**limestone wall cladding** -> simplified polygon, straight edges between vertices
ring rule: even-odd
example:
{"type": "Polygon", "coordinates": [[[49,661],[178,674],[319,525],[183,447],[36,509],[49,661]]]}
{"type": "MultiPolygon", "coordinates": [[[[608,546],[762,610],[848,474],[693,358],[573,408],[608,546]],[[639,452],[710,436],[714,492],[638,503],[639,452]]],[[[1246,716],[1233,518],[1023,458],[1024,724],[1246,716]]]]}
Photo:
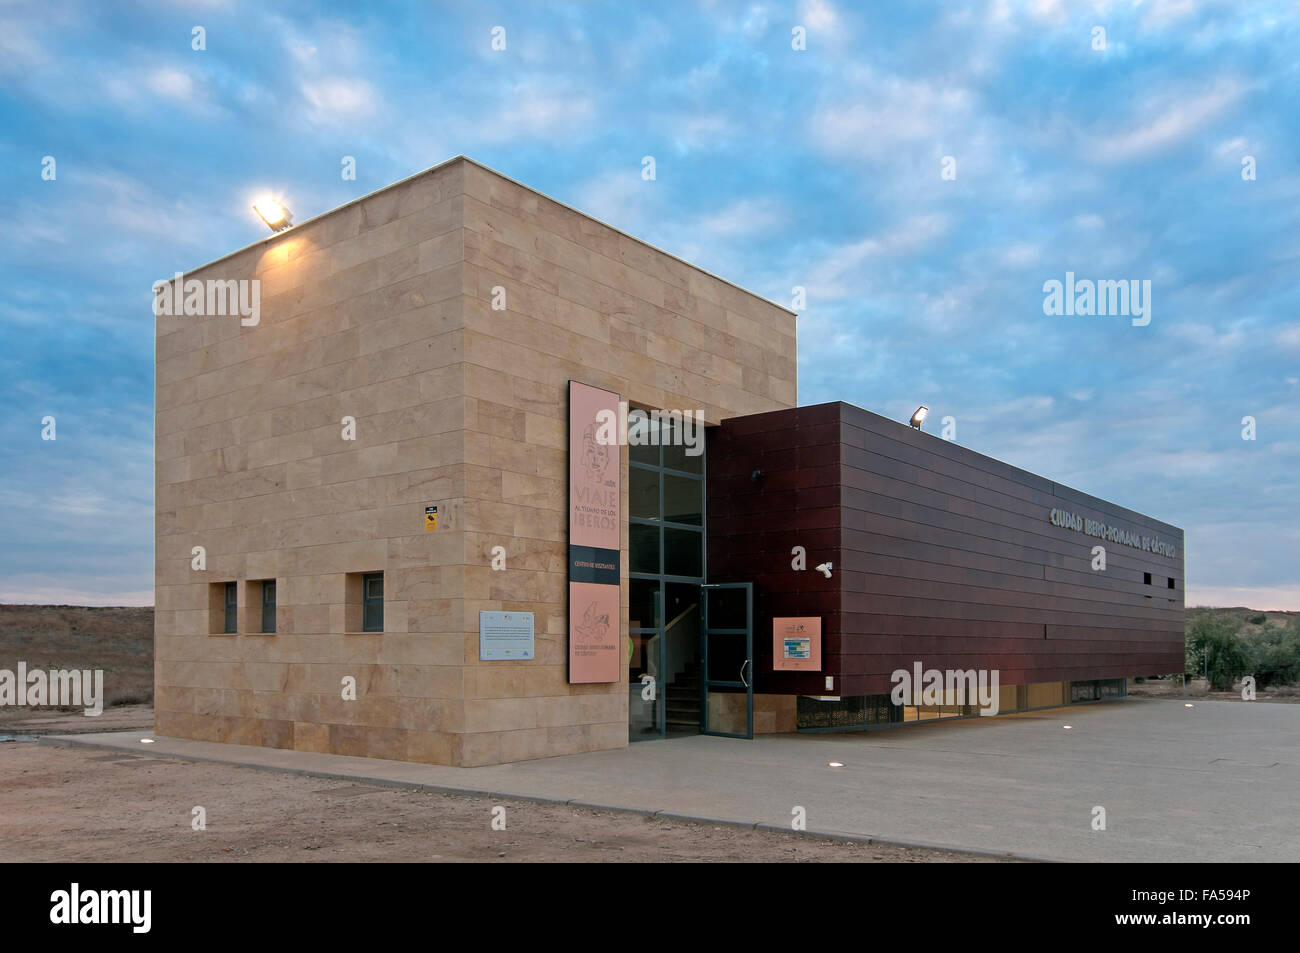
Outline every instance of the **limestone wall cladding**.
{"type": "Polygon", "coordinates": [[[458,733],[463,725],[464,414],[463,313],[463,167],[455,163],[302,225],[186,277],[261,280],[261,322],[244,328],[237,317],[159,317],[157,321],[156,446],[156,728],[165,735],[444,763],[459,761],[458,733]],[[368,570],[385,571],[385,631],[381,634],[346,633],[346,574],[368,570]],[[239,580],[240,634],[211,634],[209,585],[239,580]],[[258,634],[262,579],[278,580],[276,634],[258,634]],[[442,522],[438,533],[423,533],[424,504],[440,504],[442,522]],[[340,687],[346,674],[357,679],[357,701],[343,701],[340,687]],[[206,548],[206,572],[191,569],[193,546],[206,548]],[[344,416],[356,419],[356,441],[342,439],[344,416]]]}
{"type": "Polygon", "coordinates": [[[206,266],[186,277],[261,280],[261,323],[243,328],[237,317],[158,316],[156,347],[156,728],[165,735],[447,764],[485,764],[625,745],[627,696],[621,685],[569,686],[566,678],[567,381],[576,378],[654,407],[703,410],[708,420],[789,406],[795,403],[794,317],[788,313],[462,158],[206,266]],[[529,663],[478,662],[479,610],[534,611],[538,657],[529,663]],[[385,632],[349,633],[348,573],[385,572],[385,632]],[[240,633],[214,634],[213,583],[239,581],[240,633]],[[260,635],[259,579],[278,582],[277,632],[260,635]],[[439,505],[438,532],[423,531],[424,505],[439,505]],[[506,548],[506,571],[489,568],[495,545],[506,548]],[[507,310],[490,309],[493,287],[506,289],[507,310]],[[341,680],[357,680],[357,701],[341,699],[341,680]],[[205,547],[206,571],[190,568],[194,546],[205,547]],[[344,416],[356,419],[356,441],[341,439],[344,416]]]}
{"type": "MultiPolygon", "coordinates": [[[[486,169],[469,163],[465,173],[464,219],[467,506],[466,691],[463,764],[482,764],[621,746],[627,743],[626,657],[619,683],[571,686],[567,682],[567,389],[570,378],[613,391],[637,405],[702,412],[708,421],[796,404],[795,317],[788,312],[486,169]],[[477,619],[479,610],[535,612],[537,658],[530,663],[478,662],[477,619]],[[490,552],[498,544],[507,550],[507,570],[491,571],[490,552]],[[493,310],[494,289],[504,290],[505,310],[493,310]]],[[[622,534],[624,578],[620,632],[627,633],[627,526],[622,534]]],[[[628,453],[621,449],[623,512],[627,511],[628,453]]]]}

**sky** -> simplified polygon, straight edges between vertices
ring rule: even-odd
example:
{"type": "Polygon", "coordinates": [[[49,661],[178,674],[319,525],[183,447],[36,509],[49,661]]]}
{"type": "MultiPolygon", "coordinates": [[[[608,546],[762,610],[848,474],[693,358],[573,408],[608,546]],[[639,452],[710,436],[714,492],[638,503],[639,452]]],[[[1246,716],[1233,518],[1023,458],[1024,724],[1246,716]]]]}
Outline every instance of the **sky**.
{"type": "Polygon", "coordinates": [[[799,303],[799,404],[842,400],[904,421],[924,402],[934,433],[948,416],[957,443],[1184,528],[1188,603],[1300,610],[1300,6],[1294,3],[1127,2],[694,3],[73,2],[0,1],[0,602],[152,605],[152,283],[266,237],[249,203],[267,190],[283,197],[300,222],[461,153],[780,304],[799,303]],[[1045,285],[1078,281],[1138,281],[1145,314],[1047,314],[1045,285]],[[341,175],[345,155],[355,158],[355,181],[341,175]]]}

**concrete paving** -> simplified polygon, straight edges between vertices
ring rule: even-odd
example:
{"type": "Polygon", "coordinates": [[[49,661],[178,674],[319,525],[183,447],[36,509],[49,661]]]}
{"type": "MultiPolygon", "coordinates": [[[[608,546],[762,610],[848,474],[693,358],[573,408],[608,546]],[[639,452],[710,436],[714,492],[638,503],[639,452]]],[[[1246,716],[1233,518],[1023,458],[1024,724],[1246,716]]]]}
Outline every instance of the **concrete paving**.
{"type": "Polygon", "coordinates": [[[805,808],[808,832],[999,853],[1050,860],[1125,861],[1300,861],[1300,705],[1235,702],[1130,699],[986,719],[940,722],[869,732],[764,736],[750,742],[701,736],[633,744],[626,749],[479,768],[457,768],[164,738],[145,746],[141,731],[45,737],[43,743],[79,744],[353,780],[534,800],[560,801],[789,830],[795,806],[805,808]],[[1106,831],[1093,831],[1093,809],[1105,808],[1106,831]]]}

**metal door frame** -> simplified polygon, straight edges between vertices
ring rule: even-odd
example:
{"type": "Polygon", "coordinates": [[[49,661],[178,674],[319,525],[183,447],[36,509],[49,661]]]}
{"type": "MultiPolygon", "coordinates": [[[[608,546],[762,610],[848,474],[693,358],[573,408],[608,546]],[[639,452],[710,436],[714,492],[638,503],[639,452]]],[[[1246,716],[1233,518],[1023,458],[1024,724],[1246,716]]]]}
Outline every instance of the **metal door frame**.
{"type": "Polygon", "coordinates": [[[702,614],[701,635],[701,733],[721,737],[753,739],[753,584],[749,582],[737,583],[701,584],[701,610],[702,614]],[[747,728],[744,734],[708,730],[708,695],[710,686],[722,688],[746,688],[747,708],[747,728]],[[709,639],[711,631],[719,635],[746,635],[746,657],[735,680],[711,678],[709,670],[709,639]],[[746,625],[744,629],[730,628],[711,628],[708,615],[709,591],[724,589],[743,589],[746,594],[746,625]]]}

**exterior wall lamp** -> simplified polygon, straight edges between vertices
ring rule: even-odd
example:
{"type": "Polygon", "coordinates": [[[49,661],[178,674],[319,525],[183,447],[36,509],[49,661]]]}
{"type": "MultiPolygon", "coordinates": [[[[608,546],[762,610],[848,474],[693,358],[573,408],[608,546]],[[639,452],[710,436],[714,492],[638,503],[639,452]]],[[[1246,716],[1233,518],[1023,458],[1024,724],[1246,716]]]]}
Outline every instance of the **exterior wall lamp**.
{"type": "Polygon", "coordinates": [[[254,203],[253,208],[269,228],[274,232],[278,232],[292,225],[292,214],[281,202],[268,196],[260,199],[254,203]]]}

